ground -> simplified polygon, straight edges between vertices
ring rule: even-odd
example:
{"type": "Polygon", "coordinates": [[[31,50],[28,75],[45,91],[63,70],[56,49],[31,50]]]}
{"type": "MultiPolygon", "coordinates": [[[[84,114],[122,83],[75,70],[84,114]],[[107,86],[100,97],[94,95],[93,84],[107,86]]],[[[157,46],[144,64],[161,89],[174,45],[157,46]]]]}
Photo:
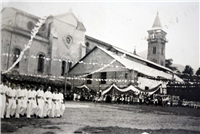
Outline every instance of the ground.
{"type": "Polygon", "coordinates": [[[131,134],[129,133],[138,134],[184,134],[200,134],[200,109],[189,108],[185,107],[169,107],[140,105],[114,104],[103,103],[81,102],[77,102],[67,101],[66,104],[66,109],[63,118],[33,119],[28,119],[24,118],[16,119],[1,119],[1,132],[4,133],[29,134],[67,134],[76,133],[89,134],[93,133],[106,134],[131,134]]]}

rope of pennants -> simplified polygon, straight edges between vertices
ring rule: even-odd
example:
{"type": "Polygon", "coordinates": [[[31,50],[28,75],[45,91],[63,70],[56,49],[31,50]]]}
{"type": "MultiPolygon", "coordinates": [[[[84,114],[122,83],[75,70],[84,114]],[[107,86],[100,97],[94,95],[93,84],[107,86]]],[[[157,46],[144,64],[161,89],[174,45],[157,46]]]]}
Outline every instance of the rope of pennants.
{"type": "MultiPolygon", "coordinates": [[[[90,65],[96,65],[103,66],[103,67],[99,69],[88,74],[83,75],[81,76],[77,76],[77,78],[80,77],[85,77],[91,74],[97,73],[100,69],[101,70],[106,67],[119,68],[129,69],[127,67],[123,66],[112,65],[112,63],[116,60],[114,60],[112,61],[108,64],[102,63],[90,63],[92,62],[88,63],[83,61],[77,61],[79,64],[90,65]]],[[[153,78],[155,77],[148,76],[144,74],[142,74],[142,78],[143,77],[155,80],[163,80],[158,78],[153,78]]],[[[15,55],[11,54],[10,55],[7,53],[2,53],[2,55],[7,56],[15,56],[15,55]]],[[[52,60],[60,62],[64,60],[59,59],[54,59],[52,60]]],[[[36,59],[34,58],[39,58],[39,56],[35,56],[31,55],[30,57],[36,59]]],[[[75,61],[65,60],[65,61],[70,63],[71,62],[75,62],[75,61]]],[[[43,75],[34,75],[30,74],[33,76],[34,76],[38,77],[43,75]]],[[[52,59],[43,57],[43,59],[50,60],[52,59]]],[[[51,76],[52,78],[56,78],[55,76],[51,76]]],[[[50,77],[48,76],[42,76],[45,77],[50,77]]],[[[167,79],[163,79],[165,82],[166,80],[167,79]]],[[[16,57],[18,57],[18,56],[17,54],[16,57]]],[[[23,56],[26,57],[26,55],[23,56]]],[[[58,76],[61,77],[63,76],[58,76]]],[[[116,80],[115,81],[116,83],[116,80]]]]}
{"type": "MultiPolygon", "coordinates": [[[[127,83],[128,82],[133,82],[131,83],[135,82],[135,80],[123,79],[104,79],[92,78],[88,78],[74,77],[66,77],[66,78],[63,76],[56,76],[42,75],[27,74],[20,73],[22,74],[19,75],[24,76],[30,76],[43,78],[47,78],[60,79],[65,80],[63,79],[72,80],[80,80],[87,81],[85,80],[98,81],[102,81],[117,82],[123,82],[127,83]]],[[[156,80],[154,81],[158,81],[160,80],[156,80]]],[[[17,74],[13,74],[16,75],[17,77],[17,74]]]]}
{"type": "MultiPolygon", "coordinates": [[[[107,66],[114,68],[126,68],[127,70],[127,67],[121,66],[117,66],[109,64],[111,63],[107,64],[106,63],[102,63],[92,62],[94,63],[91,62],[87,63],[89,62],[80,61],[74,61],[67,59],[69,60],[59,59],[54,58],[56,59],[54,59],[43,57],[44,60],[50,61],[51,60],[60,62],[65,61],[71,63],[69,62],[74,63],[72,62],[77,63],[78,62],[79,64],[90,65],[95,65],[104,66],[109,67],[107,66]]],[[[19,57],[19,55],[10,54],[6,53],[2,53],[3,56],[7,56],[8,58],[8,56],[13,57],[19,57]]],[[[31,55],[30,57],[34,59],[39,58],[39,56],[37,56],[31,55]]],[[[26,54],[25,56],[24,54],[24,58],[27,58],[26,54]]]]}
{"type": "Polygon", "coordinates": [[[9,69],[3,72],[2,73],[2,74],[6,74],[7,73],[13,69],[17,63],[19,63],[22,58],[22,56],[23,56],[25,51],[30,48],[30,47],[35,36],[38,32],[43,23],[45,23],[45,22],[47,18],[46,16],[41,18],[40,18],[33,29],[32,29],[31,33],[31,37],[29,41],[27,42],[29,43],[24,45],[24,49],[23,49],[18,57],[18,59],[14,62],[12,66],[8,68],[9,69]]]}
{"type": "MultiPolygon", "coordinates": [[[[20,54],[21,55],[14,55],[6,53],[3,53],[4,56],[14,56],[18,58],[8,70],[2,72],[2,74],[5,74],[12,70],[15,66],[15,65],[21,61],[22,57],[27,58],[27,57],[28,56],[24,55],[24,52],[28,49],[29,49],[32,43],[33,39],[37,33],[44,22],[46,21],[47,17],[42,17],[44,18],[40,18],[33,29],[32,28],[31,35],[31,39],[29,40],[27,46],[26,44],[24,45],[25,47],[20,54]]],[[[95,71],[94,71],[89,74],[84,75],[73,78],[69,77],[66,79],[72,79],[85,80],[88,78],[79,78],[82,77],[86,77],[86,76],[97,72],[109,66],[114,67],[112,64],[111,66],[111,64],[116,61],[114,59],[111,63],[107,64],[92,63],[88,63],[81,61],[79,61],[79,63],[96,65],[95,64],[99,65],[103,65],[103,67],[95,71]]],[[[44,77],[49,77],[47,74],[47,76],[37,75],[31,75],[23,74],[26,76],[44,77]]],[[[59,59],[53,59],[54,61],[58,61],[60,62],[64,60],[59,59]]],[[[104,79],[91,79],[91,78],[88,80],[93,80],[100,81],[104,79]]],[[[35,59],[35,58],[39,58],[39,56],[35,56],[31,55],[31,57],[35,59]]],[[[44,57],[43,59],[48,60],[53,60],[49,58],[44,57]]],[[[53,76],[49,76],[53,78],[62,78],[59,76],[60,77],[53,76]]],[[[116,81],[116,80],[109,79],[109,81],[116,81]]],[[[74,61],[67,60],[67,62],[72,62],[74,61]]],[[[115,66],[117,68],[119,68],[119,66],[115,66]]],[[[122,81],[123,80],[119,80],[117,81],[122,81]]],[[[107,81],[107,80],[108,79],[104,80],[107,81]]],[[[125,82],[127,81],[126,79],[125,82]]]]}
{"type": "MultiPolygon", "coordinates": [[[[28,43],[26,46],[26,44],[24,45],[25,47],[20,54],[21,55],[14,55],[6,53],[2,53],[2,55],[7,56],[14,56],[18,57],[18,58],[9,69],[3,72],[2,73],[2,74],[6,74],[7,73],[13,69],[17,63],[19,63],[22,58],[22,57],[27,58],[26,54],[25,56],[24,53],[25,51],[30,48],[30,46],[32,43],[33,39],[37,33],[44,22],[46,21],[47,17],[42,17],[44,18],[40,18],[36,24],[36,25],[33,30],[32,28],[31,34],[31,38],[28,43]]],[[[80,78],[82,77],[86,77],[88,75],[98,72],[100,70],[101,70],[106,67],[111,67],[122,68],[126,68],[128,67],[118,66],[111,65],[111,64],[116,61],[114,60],[112,61],[110,61],[112,62],[108,64],[100,63],[87,63],[83,61],[78,61],[76,62],[81,63],[87,65],[102,65],[103,67],[97,70],[92,72],[89,74],[84,75],[73,78],[71,77],[67,77],[67,79],[84,80],[88,80],[103,81],[101,80],[109,81],[118,82],[116,81],[120,82],[122,81],[126,82],[129,81],[134,82],[134,80],[124,80],[108,79],[101,79],[85,78],[80,78]]],[[[60,59],[52,59],[44,57],[43,58],[43,59],[48,61],[49,60],[59,61],[60,62],[64,60],[60,59]]],[[[23,75],[28,76],[42,77],[46,78],[44,77],[49,77],[47,74],[47,76],[38,75],[34,75],[30,74],[32,75],[23,74],[23,75]]],[[[29,57],[36,59],[34,58],[39,58],[39,56],[37,56],[32,55],[29,57]]],[[[50,76],[50,77],[55,78],[62,78],[62,76],[57,77],[55,76],[50,76]]],[[[68,62],[72,62],[74,61],[68,60],[66,61],[68,62]]]]}

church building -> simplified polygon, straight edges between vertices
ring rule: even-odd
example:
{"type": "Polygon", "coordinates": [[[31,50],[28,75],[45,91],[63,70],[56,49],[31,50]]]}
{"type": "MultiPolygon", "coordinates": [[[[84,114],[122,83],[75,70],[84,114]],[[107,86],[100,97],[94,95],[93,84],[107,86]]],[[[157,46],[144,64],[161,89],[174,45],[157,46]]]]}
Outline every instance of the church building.
{"type": "MultiPolygon", "coordinates": [[[[157,15],[152,28],[148,32],[149,36],[147,40],[148,42],[148,58],[146,59],[139,56],[134,53],[128,52],[122,49],[87,35],[85,35],[86,29],[83,24],[72,12],[69,12],[64,14],[48,16],[45,22],[39,30],[32,43],[30,49],[27,50],[18,64],[13,68],[11,72],[20,75],[26,74],[27,75],[51,76],[70,82],[73,88],[84,85],[96,91],[103,90],[109,87],[113,84],[116,84],[119,88],[126,87],[130,84],[146,90],[158,87],[160,84],[170,80],[183,81],[173,73],[171,70],[165,67],[165,43],[167,43],[166,36],[166,32],[162,30],[161,22],[157,13],[157,15]]],[[[1,37],[1,68],[2,72],[8,70],[11,65],[16,61],[24,47],[30,39],[31,31],[35,26],[38,21],[39,17],[38,17],[15,8],[7,7],[1,11],[2,16],[1,37]]]]}
{"type": "MultiPolygon", "coordinates": [[[[72,12],[67,12],[69,13],[52,16],[48,16],[45,22],[39,30],[39,31],[34,38],[30,48],[24,53],[23,57],[19,63],[12,69],[12,72],[17,74],[38,75],[44,76],[48,75],[55,76],[64,76],[68,71],[75,63],[77,61],[85,55],[86,50],[85,43],[85,32],[86,30],[82,22],[80,22],[72,12]]],[[[16,61],[19,56],[20,52],[24,49],[24,45],[27,44],[30,39],[31,31],[35,26],[39,19],[39,17],[33,15],[12,7],[8,7],[1,10],[2,15],[1,36],[1,70],[4,71],[6,70],[16,61]]]]}
{"type": "Polygon", "coordinates": [[[86,54],[83,58],[70,69],[69,76],[72,79],[70,80],[74,88],[78,87],[86,86],[90,89],[94,89],[96,91],[102,90],[103,92],[107,88],[112,87],[113,83],[119,88],[128,87],[130,84],[141,89],[146,90],[151,89],[157,87],[161,84],[166,84],[167,81],[175,80],[181,82],[183,81],[177,76],[173,74],[172,70],[165,67],[165,43],[167,43],[166,36],[166,32],[162,30],[161,22],[157,13],[157,15],[154,22],[152,28],[148,32],[149,35],[147,40],[148,42],[148,57],[149,58],[145,59],[139,56],[135,53],[127,52],[127,51],[87,35],[85,36],[86,54]]]}

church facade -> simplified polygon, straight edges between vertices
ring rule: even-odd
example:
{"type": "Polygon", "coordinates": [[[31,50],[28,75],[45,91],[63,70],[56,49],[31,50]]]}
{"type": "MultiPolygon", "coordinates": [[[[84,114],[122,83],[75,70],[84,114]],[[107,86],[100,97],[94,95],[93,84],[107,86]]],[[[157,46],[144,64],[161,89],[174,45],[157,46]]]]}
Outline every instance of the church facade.
{"type": "MultiPolygon", "coordinates": [[[[75,64],[75,61],[77,61],[84,56],[86,51],[85,44],[85,32],[86,30],[83,24],[76,17],[72,12],[68,12],[68,13],[60,15],[54,16],[48,16],[45,22],[39,30],[32,43],[30,48],[24,54],[21,60],[11,71],[20,74],[46,75],[59,76],[64,76],[67,71],[75,64]]],[[[1,12],[2,16],[1,37],[1,70],[4,71],[8,69],[16,60],[19,56],[20,52],[24,49],[24,45],[27,44],[30,38],[31,32],[35,25],[38,21],[39,17],[30,14],[15,8],[4,8],[1,12]]]]}

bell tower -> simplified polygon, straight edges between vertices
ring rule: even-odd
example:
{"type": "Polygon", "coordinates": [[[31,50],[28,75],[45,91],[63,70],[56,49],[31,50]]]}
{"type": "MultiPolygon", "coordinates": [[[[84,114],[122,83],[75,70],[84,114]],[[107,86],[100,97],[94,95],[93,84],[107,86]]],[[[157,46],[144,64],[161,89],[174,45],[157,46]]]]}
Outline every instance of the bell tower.
{"type": "Polygon", "coordinates": [[[148,52],[147,59],[163,66],[165,66],[165,43],[167,43],[168,42],[166,38],[166,34],[167,34],[166,32],[162,30],[162,26],[160,20],[158,12],[157,15],[153,24],[152,28],[149,30],[148,31],[148,39],[147,37],[148,45],[148,52]]]}

